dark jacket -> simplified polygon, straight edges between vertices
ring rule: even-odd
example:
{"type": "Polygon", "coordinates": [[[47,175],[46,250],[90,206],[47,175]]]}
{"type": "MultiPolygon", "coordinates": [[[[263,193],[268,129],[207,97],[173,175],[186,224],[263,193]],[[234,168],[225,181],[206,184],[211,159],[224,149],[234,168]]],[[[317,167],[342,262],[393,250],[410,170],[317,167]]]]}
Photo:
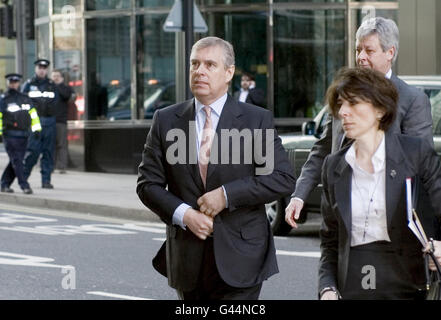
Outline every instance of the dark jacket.
{"type": "Polygon", "coordinates": [[[72,98],[74,93],[73,89],[69,86],[63,83],[56,85],[56,86],[59,96],[59,97],[56,104],[56,122],[58,123],[62,123],[66,124],[67,123],[68,115],[68,101],[72,98]]]}
{"type": "MultiPolygon", "coordinates": [[[[412,270],[410,275],[416,286],[423,286],[425,279],[421,244],[407,226],[407,220],[405,190],[405,178],[419,176],[430,198],[434,211],[430,212],[441,218],[441,165],[439,157],[426,140],[416,137],[386,133],[385,143],[386,149],[386,208],[388,233],[400,263],[405,264],[407,270],[412,270]]],[[[351,191],[352,169],[344,158],[349,146],[343,149],[326,157],[322,171],[323,192],[321,210],[323,218],[323,223],[320,230],[321,242],[321,258],[319,264],[319,291],[326,287],[333,286],[340,289],[345,287],[351,239],[351,191]]],[[[426,221],[433,221],[433,217],[421,217],[426,221]]]]}
{"type": "MultiPolygon", "coordinates": [[[[195,288],[200,272],[204,246],[204,242],[195,236],[191,231],[172,224],[172,217],[177,207],[184,202],[198,210],[197,199],[205,193],[223,185],[226,191],[229,207],[218,214],[214,220],[213,235],[215,260],[220,275],[227,284],[236,287],[250,287],[260,283],[278,271],[273,238],[266,215],[265,204],[289,194],[295,181],[290,163],[276,133],[274,137],[274,170],[269,175],[256,175],[256,168],[261,167],[254,156],[251,163],[232,164],[232,150],[221,150],[221,143],[218,144],[218,156],[229,152],[229,164],[209,164],[205,190],[199,173],[198,164],[190,162],[187,154],[185,163],[169,164],[166,158],[167,149],[175,142],[166,139],[167,133],[178,130],[185,136],[187,146],[186,150],[196,150],[189,148],[189,143],[193,143],[194,131],[190,132],[190,122],[195,120],[194,99],[156,111],[150,131],[147,137],[139,170],[137,193],[142,202],[155,213],[167,224],[167,240],[159,252],[155,261],[162,265],[162,273],[167,274],[170,286],[183,291],[189,291],[195,288]]],[[[219,138],[221,129],[274,129],[272,113],[261,108],[238,102],[229,96],[221,114],[216,132],[219,138]]],[[[243,141],[240,150],[244,150],[243,141]]]]}
{"type": "Polygon", "coordinates": [[[56,113],[56,104],[58,96],[55,83],[47,77],[43,79],[36,77],[27,80],[23,88],[22,92],[27,95],[31,98],[39,116],[40,117],[55,117],[56,113]]]}
{"type": "MultiPolygon", "coordinates": [[[[265,95],[263,90],[259,88],[251,88],[253,89],[249,89],[247,97],[245,102],[254,105],[259,106],[265,108],[266,104],[265,95]]],[[[234,96],[236,100],[239,100],[240,95],[241,91],[240,90],[235,92],[234,96]]]]}
{"type": "Polygon", "coordinates": [[[0,101],[0,112],[2,116],[1,120],[2,122],[3,135],[15,137],[27,137],[32,132],[31,129],[32,121],[30,113],[33,108],[31,99],[27,96],[14,89],[8,89],[6,93],[1,96],[0,101]]]}

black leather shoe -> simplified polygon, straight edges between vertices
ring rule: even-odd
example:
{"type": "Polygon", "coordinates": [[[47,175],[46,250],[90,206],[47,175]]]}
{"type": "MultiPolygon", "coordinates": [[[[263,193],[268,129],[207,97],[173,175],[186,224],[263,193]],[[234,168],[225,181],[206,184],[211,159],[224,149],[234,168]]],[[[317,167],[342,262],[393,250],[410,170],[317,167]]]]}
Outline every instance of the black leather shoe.
{"type": "Polygon", "coordinates": [[[1,192],[9,193],[13,193],[14,191],[12,188],[8,187],[1,187],[1,192]]]}
{"type": "Polygon", "coordinates": [[[23,193],[26,194],[32,194],[33,192],[31,188],[25,188],[24,190],[23,188],[23,193]]]}
{"type": "Polygon", "coordinates": [[[47,189],[54,189],[54,186],[50,183],[43,183],[42,186],[42,188],[47,189]]]}

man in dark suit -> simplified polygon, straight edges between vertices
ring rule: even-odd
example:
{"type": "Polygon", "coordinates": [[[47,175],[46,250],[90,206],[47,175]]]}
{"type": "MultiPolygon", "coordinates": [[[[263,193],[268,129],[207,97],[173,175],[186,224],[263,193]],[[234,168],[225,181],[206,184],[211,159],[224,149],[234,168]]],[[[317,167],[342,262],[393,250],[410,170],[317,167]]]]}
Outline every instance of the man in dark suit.
{"type": "MultiPolygon", "coordinates": [[[[432,119],[430,101],[424,93],[415,88],[411,87],[392,73],[392,66],[397,57],[399,44],[399,32],[395,21],[379,17],[364,20],[356,34],[356,61],[358,66],[369,68],[379,71],[392,81],[399,93],[398,110],[391,132],[421,137],[428,141],[433,147],[432,119]]],[[[326,156],[340,149],[352,141],[345,138],[340,120],[329,116],[323,135],[314,145],[296,183],[295,191],[287,208],[285,218],[286,222],[292,226],[297,227],[295,220],[299,218],[304,202],[310,193],[320,182],[321,169],[326,156]]]]}
{"type": "Polygon", "coordinates": [[[208,37],[200,40],[193,46],[191,54],[190,84],[194,99],[156,111],[150,131],[147,137],[139,170],[137,193],[142,202],[166,223],[167,239],[152,262],[154,267],[162,274],[168,277],[169,285],[176,289],[181,299],[257,299],[260,293],[262,282],[278,271],[273,238],[266,215],[264,204],[290,193],[295,180],[288,158],[274,129],[272,115],[269,111],[237,101],[227,94],[229,84],[234,74],[234,52],[230,43],[215,37],[208,37]],[[233,141],[224,139],[226,134],[232,134],[233,141]],[[259,156],[259,149],[267,156],[264,160],[259,156]],[[238,140],[234,132],[241,136],[238,140]]]}
{"type": "Polygon", "coordinates": [[[265,102],[265,95],[263,90],[259,88],[256,88],[255,78],[251,73],[244,72],[241,77],[241,89],[235,92],[234,95],[235,99],[241,102],[245,102],[251,104],[262,107],[265,107],[266,103],[265,102]]]}

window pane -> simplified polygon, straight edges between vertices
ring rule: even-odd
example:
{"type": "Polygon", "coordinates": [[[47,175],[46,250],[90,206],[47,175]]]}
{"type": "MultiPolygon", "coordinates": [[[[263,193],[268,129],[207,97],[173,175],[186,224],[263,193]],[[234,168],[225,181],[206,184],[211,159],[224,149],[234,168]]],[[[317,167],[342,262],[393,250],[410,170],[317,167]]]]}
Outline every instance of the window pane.
{"type": "Polygon", "coordinates": [[[176,102],[175,85],[175,33],[164,32],[162,28],[167,15],[160,14],[156,15],[147,15],[137,17],[137,33],[139,36],[137,39],[138,56],[137,67],[137,102],[139,118],[151,119],[156,110],[175,103],[176,102]]]}
{"type": "Polygon", "coordinates": [[[171,6],[173,5],[175,1],[173,0],[138,0],[138,4],[136,4],[140,7],[145,7],[162,6],[171,6]]]}
{"type": "MultiPolygon", "coordinates": [[[[37,3],[37,17],[44,17],[49,15],[49,1],[45,0],[38,0],[37,3]]],[[[31,1],[33,0],[29,0],[27,1],[31,1]]]]}
{"type": "Polygon", "coordinates": [[[54,21],[54,68],[59,69],[63,74],[66,84],[69,84],[74,90],[76,94],[75,110],[69,110],[68,115],[68,120],[80,120],[84,119],[84,99],[82,75],[81,72],[82,68],[81,49],[82,41],[81,37],[82,33],[82,21],[79,19],[75,19],[68,23],[65,21],[54,21]]]}
{"type": "Polygon", "coordinates": [[[341,10],[306,10],[292,11],[275,12],[274,37],[274,67],[275,71],[274,84],[275,117],[313,117],[322,107],[326,90],[332,79],[336,70],[345,65],[345,12],[341,10]]]}
{"type": "Polygon", "coordinates": [[[266,25],[267,13],[259,12],[251,13],[235,13],[231,14],[217,13],[210,13],[207,17],[207,24],[209,28],[210,35],[213,35],[229,41],[234,47],[236,63],[236,73],[232,82],[232,87],[233,93],[240,90],[240,80],[242,72],[246,71],[253,74],[256,79],[256,87],[262,89],[265,93],[265,103],[266,101],[267,84],[266,77],[267,72],[266,25]],[[250,30],[252,30],[252,36],[250,36],[250,30]]]}
{"type": "Polygon", "coordinates": [[[288,3],[291,2],[304,2],[321,3],[344,3],[348,1],[349,0],[274,0],[275,3],[282,2],[288,3]]]}
{"type": "Polygon", "coordinates": [[[43,58],[51,60],[50,59],[49,36],[49,24],[44,24],[36,27],[37,29],[37,35],[38,51],[37,49],[38,54],[38,58],[43,58]]]}
{"type": "Polygon", "coordinates": [[[131,4],[131,1],[127,0],[87,0],[86,5],[87,10],[99,10],[120,9],[125,9],[130,8],[131,4]]]}
{"type": "Polygon", "coordinates": [[[195,0],[195,3],[203,5],[225,4],[239,4],[258,3],[265,3],[268,1],[266,0],[195,0]]]}
{"type": "Polygon", "coordinates": [[[129,32],[130,28],[129,17],[120,17],[118,18],[113,18],[93,19],[87,20],[87,38],[88,48],[87,52],[88,88],[87,119],[91,120],[102,119],[130,119],[130,82],[131,78],[130,67],[130,37],[129,32]]]}
{"type": "Polygon", "coordinates": [[[53,0],[53,13],[56,14],[66,13],[71,12],[71,8],[69,7],[73,7],[77,13],[81,11],[81,0],[53,0]]]}

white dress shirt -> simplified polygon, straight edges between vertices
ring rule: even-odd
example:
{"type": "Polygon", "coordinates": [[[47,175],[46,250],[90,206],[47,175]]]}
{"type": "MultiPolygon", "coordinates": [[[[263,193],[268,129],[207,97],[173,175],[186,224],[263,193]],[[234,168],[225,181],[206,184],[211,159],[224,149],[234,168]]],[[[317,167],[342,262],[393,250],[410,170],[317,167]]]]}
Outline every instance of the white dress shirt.
{"type": "MultiPolygon", "coordinates": [[[[195,98],[195,111],[196,133],[196,145],[197,147],[196,160],[198,157],[202,137],[202,133],[204,126],[206,118],[206,114],[203,109],[205,105],[204,105],[195,98]]],[[[212,110],[211,115],[213,129],[215,132],[224,106],[228,96],[226,92],[224,95],[210,105],[212,110]]],[[[177,207],[173,215],[172,222],[173,224],[181,226],[185,231],[186,227],[183,221],[183,218],[186,210],[192,207],[186,203],[182,203],[181,205],[177,207]]],[[[222,185],[226,202],[226,206],[228,209],[228,201],[225,189],[222,185]]]]}
{"type": "Polygon", "coordinates": [[[247,96],[248,98],[249,90],[255,88],[255,86],[254,85],[250,85],[248,89],[246,90],[242,88],[241,87],[240,92],[239,101],[242,102],[246,102],[247,96]]]}
{"type": "Polygon", "coordinates": [[[384,136],[379,146],[372,158],[372,162],[374,169],[374,173],[370,173],[362,169],[356,162],[356,156],[354,144],[350,147],[345,156],[345,159],[352,169],[351,206],[352,221],[351,228],[351,246],[363,245],[377,241],[391,241],[387,229],[386,202],[385,196],[386,192],[385,175],[386,158],[385,147],[385,140],[384,136]]]}

